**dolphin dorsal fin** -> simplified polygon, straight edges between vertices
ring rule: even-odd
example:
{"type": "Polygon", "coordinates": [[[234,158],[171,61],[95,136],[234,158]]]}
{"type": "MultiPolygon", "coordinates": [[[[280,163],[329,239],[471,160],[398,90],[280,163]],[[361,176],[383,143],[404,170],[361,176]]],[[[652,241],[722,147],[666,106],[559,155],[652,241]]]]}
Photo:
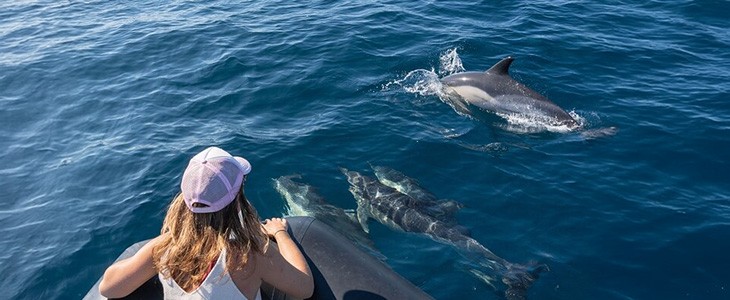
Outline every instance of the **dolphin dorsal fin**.
{"type": "Polygon", "coordinates": [[[514,59],[513,57],[509,56],[508,56],[496,64],[486,71],[486,73],[489,73],[497,75],[508,75],[509,68],[514,59]]]}
{"type": "Polygon", "coordinates": [[[463,208],[463,204],[454,200],[440,200],[439,202],[425,208],[426,213],[435,218],[443,222],[448,223],[455,223],[455,216],[459,209],[463,208]]]}

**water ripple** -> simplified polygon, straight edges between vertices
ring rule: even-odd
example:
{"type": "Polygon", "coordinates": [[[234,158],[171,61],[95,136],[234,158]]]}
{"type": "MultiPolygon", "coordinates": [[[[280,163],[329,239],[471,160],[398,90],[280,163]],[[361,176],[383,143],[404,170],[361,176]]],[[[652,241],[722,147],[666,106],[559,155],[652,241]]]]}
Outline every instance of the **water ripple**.
{"type": "MultiPolygon", "coordinates": [[[[6,1],[0,5],[0,136],[1,246],[0,271],[8,276],[0,285],[10,299],[81,298],[121,250],[132,243],[157,234],[167,204],[178,189],[181,171],[189,157],[207,145],[216,145],[245,156],[255,165],[247,192],[263,217],[281,215],[283,206],[267,181],[287,173],[304,173],[320,183],[323,193],[337,205],[352,208],[355,204],[337,167],[364,168],[373,160],[413,175],[437,195],[465,203],[457,217],[480,242],[516,261],[545,260],[553,270],[538,281],[529,296],[541,299],[643,299],[687,297],[710,299],[727,299],[727,274],[718,263],[730,247],[722,238],[730,232],[727,179],[730,120],[726,96],[730,93],[730,38],[725,3],[689,1],[663,2],[504,1],[477,3],[459,1],[345,1],[206,2],[6,1]],[[571,111],[584,122],[583,131],[532,130],[496,116],[462,114],[439,97],[438,77],[464,70],[484,70],[506,55],[518,57],[511,75],[571,111]]],[[[393,268],[437,298],[496,298],[494,289],[475,276],[450,247],[371,225],[372,237],[393,268]]]]}

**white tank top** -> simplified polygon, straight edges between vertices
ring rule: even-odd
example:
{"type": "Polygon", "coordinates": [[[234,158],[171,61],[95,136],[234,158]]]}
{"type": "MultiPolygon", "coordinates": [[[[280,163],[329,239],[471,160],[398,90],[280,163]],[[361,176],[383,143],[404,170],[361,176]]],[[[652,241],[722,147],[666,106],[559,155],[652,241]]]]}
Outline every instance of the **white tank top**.
{"type": "MultiPolygon", "coordinates": [[[[164,299],[169,300],[192,300],[215,299],[241,299],[248,300],[238,288],[233,281],[229,274],[225,272],[226,258],[225,248],[220,254],[216,263],[201,285],[196,289],[189,293],[180,287],[171,277],[166,279],[159,273],[158,276],[163,287],[164,295],[164,299]]],[[[261,300],[261,293],[259,288],[255,300],[261,300]]]]}

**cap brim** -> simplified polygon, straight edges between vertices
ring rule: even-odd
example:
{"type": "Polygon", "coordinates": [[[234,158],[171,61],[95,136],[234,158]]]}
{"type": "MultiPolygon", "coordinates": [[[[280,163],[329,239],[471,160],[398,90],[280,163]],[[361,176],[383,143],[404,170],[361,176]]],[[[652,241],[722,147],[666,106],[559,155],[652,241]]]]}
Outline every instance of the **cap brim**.
{"type": "Polygon", "coordinates": [[[245,159],[241,157],[235,156],[234,155],[234,159],[240,163],[242,169],[243,175],[246,175],[250,173],[252,168],[250,163],[245,159]]]}

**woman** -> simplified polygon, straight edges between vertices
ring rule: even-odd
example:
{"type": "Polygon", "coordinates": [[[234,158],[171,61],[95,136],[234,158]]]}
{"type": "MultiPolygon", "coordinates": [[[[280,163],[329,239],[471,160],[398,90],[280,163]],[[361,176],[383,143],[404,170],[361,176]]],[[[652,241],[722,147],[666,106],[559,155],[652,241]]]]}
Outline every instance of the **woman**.
{"type": "Polygon", "coordinates": [[[142,247],[133,257],[114,263],[106,270],[99,286],[101,295],[110,298],[118,298],[128,295],[152,277],[158,275],[163,286],[166,299],[261,299],[260,285],[264,281],[295,298],[307,298],[312,295],[314,287],[311,271],[304,257],[288,234],[286,220],[278,218],[267,219],[262,226],[256,211],[247,200],[243,192],[243,184],[252,167],[246,159],[232,156],[220,148],[210,147],[193,157],[183,175],[180,194],[176,196],[169,208],[162,227],[161,234],[142,247]],[[273,238],[277,244],[268,243],[273,238]]]}

